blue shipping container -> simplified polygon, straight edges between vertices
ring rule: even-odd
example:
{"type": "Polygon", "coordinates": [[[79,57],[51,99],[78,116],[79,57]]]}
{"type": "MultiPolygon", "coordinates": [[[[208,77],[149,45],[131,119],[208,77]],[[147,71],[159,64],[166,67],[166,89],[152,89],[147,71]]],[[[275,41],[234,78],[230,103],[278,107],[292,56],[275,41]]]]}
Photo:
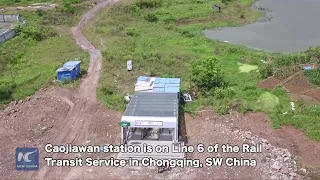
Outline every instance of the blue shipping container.
{"type": "Polygon", "coordinates": [[[70,82],[71,80],[75,80],[80,74],[80,65],[81,61],[72,61],[65,63],[62,67],[57,70],[57,78],[59,82],[66,80],[64,81],[70,82]]]}

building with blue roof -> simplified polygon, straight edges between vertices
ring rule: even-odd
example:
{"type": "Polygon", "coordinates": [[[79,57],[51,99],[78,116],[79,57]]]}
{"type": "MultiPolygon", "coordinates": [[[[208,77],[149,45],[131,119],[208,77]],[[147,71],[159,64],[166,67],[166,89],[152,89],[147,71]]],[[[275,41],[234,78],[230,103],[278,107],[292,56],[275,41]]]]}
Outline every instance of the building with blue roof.
{"type": "Polygon", "coordinates": [[[136,92],[144,91],[147,92],[153,92],[174,93],[179,93],[180,91],[180,78],[166,78],[152,77],[140,76],[137,80],[136,86],[135,89],[136,92]]]}
{"type": "Polygon", "coordinates": [[[70,61],[68,62],[67,62],[60,68],[56,71],[57,73],[57,77],[58,81],[65,81],[70,82],[71,80],[75,80],[80,74],[81,69],[80,68],[81,61],[70,61]]]}

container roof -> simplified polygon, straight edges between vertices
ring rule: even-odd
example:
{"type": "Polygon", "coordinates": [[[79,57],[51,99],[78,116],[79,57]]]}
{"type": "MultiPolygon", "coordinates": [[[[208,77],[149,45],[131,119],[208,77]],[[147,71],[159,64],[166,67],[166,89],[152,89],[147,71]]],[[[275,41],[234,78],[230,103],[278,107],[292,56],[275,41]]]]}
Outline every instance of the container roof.
{"type": "Polygon", "coordinates": [[[77,65],[81,63],[81,61],[71,61],[67,62],[60,68],[55,72],[60,72],[69,71],[73,70],[77,65]]]}
{"type": "Polygon", "coordinates": [[[177,94],[175,93],[164,93],[144,92],[135,92],[126,109],[123,115],[124,116],[128,116],[161,117],[178,117],[179,104],[179,100],[177,94]]]}
{"type": "Polygon", "coordinates": [[[171,93],[175,92],[176,93],[180,92],[180,78],[166,78],[152,77],[140,76],[137,80],[136,86],[135,89],[136,92],[142,91],[161,92],[166,92],[171,93]]]}
{"type": "Polygon", "coordinates": [[[81,63],[81,61],[68,61],[70,62],[66,62],[63,66],[64,67],[74,67],[81,63]]]}

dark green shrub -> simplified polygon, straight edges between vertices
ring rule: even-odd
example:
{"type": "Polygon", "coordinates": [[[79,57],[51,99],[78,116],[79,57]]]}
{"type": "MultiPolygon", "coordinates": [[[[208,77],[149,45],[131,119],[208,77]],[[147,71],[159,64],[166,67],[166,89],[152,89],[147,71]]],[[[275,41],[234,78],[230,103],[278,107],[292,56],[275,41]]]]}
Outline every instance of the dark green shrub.
{"type": "Polygon", "coordinates": [[[63,5],[62,10],[63,12],[72,13],[72,14],[75,13],[75,7],[72,6],[72,1],[68,0],[63,0],[63,5]]]}
{"type": "Polygon", "coordinates": [[[128,28],[127,30],[126,28],[126,33],[125,31],[126,35],[130,36],[134,36],[135,37],[139,35],[139,31],[137,29],[133,28],[128,28]]]}
{"type": "Polygon", "coordinates": [[[157,8],[162,6],[162,1],[160,0],[140,0],[136,1],[135,5],[140,8],[142,9],[145,8],[157,8]]]}
{"type": "Polygon", "coordinates": [[[53,37],[57,35],[57,33],[53,28],[47,27],[42,27],[40,28],[33,26],[30,25],[26,26],[23,24],[18,24],[15,29],[16,29],[17,35],[21,36],[23,38],[29,38],[34,40],[39,41],[43,40],[49,37],[53,37]]]}
{"type": "Polygon", "coordinates": [[[192,80],[195,84],[197,86],[201,89],[204,89],[209,90],[216,87],[220,87],[221,86],[223,82],[223,78],[220,66],[218,64],[218,59],[214,57],[207,57],[203,58],[199,59],[201,60],[193,61],[192,64],[192,80]]]}
{"type": "Polygon", "coordinates": [[[158,18],[155,13],[149,13],[144,17],[147,21],[152,22],[157,22],[158,20],[158,18]]]}
{"type": "Polygon", "coordinates": [[[24,24],[19,24],[15,27],[17,34],[17,35],[21,36],[23,38],[30,38],[34,40],[38,41],[42,40],[41,31],[39,28],[33,26],[27,25],[29,26],[25,26],[24,24]]]}
{"type": "Polygon", "coordinates": [[[7,100],[11,100],[12,96],[12,92],[13,94],[15,87],[16,89],[16,85],[14,81],[0,81],[0,102],[3,101],[7,100]]]}
{"type": "Polygon", "coordinates": [[[304,74],[308,77],[311,82],[312,83],[316,85],[320,85],[320,68],[312,70],[310,70],[305,71],[305,72],[304,74]]]}
{"type": "Polygon", "coordinates": [[[272,76],[273,72],[273,65],[270,63],[266,63],[268,64],[264,64],[262,68],[259,70],[261,71],[259,71],[263,78],[268,78],[266,77],[272,76]]]}
{"type": "Polygon", "coordinates": [[[115,92],[115,90],[108,88],[102,88],[102,90],[103,94],[108,95],[113,95],[115,92]]]}
{"type": "Polygon", "coordinates": [[[249,110],[248,105],[246,101],[239,99],[235,99],[237,100],[233,100],[230,105],[229,108],[230,110],[235,111],[242,113],[246,113],[249,110]]]}
{"type": "Polygon", "coordinates": [[[219,105],[216,109],[216,113],[219,115],[224,115],[229,113],[229,106],[225,105],[219,105]]]}
{"type": "Polygon", "coordinates": [[[227,88],[219,88],[215,89],[213,93],[214,93],[214,97],[218,99],[221,99],[233,97],[235,94],[235,92],[233,88],[229,87],[227,88]]]}
{"type": "Polygon", "coordinates": [[[228,3],[235,1],[233,0],[221,0],[222,3],[226,5],[228,5],[228,3]]]}

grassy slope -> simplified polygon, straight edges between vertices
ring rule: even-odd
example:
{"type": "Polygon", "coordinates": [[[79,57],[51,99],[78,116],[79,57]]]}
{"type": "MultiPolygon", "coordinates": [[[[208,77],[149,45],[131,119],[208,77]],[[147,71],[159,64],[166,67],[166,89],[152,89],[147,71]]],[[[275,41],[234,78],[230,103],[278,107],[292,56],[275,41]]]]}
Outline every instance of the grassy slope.
{"type": "Polygon", "coordinates": [[[11,100],[17,100],[33,94],[43,85],[52,81],[56,75],[56,69],[68,60],[78,57],[83,59],[82,69],[86,69],[88,65],[88,55],[84,52],[73,41],[70,28],[75,22],[84,9],[78,9],[77,13],[73,16],[69,15],[67,19],[63,14],[57,10],[44,12],[28,12],[18,11],[28,22],[30,26],[41,27],[46,26],[59,34],[55,37],[51,37],[41,41],[34,41],[20,37],[20,36],[14,38],[0,45],[0,50],[10,57],[10,62],[6,62],[5,67],[0,73],[0,82],[10,82],[16,84],[17,87],[13,89],[12,97],[7,99],[0,99],[0,103],[7,103],[11,100]],[[52,24],[52,19],[56,19],[57,24],[52,24]]]}
{"type": "MultiPolygon", "coordinates": [[[[257,98],[267,90],[257,88],[257,84],[261,79],[260,73],[255,71],[248,73],[240,73],[237,62],[247,63],[261,66],[261,59],[266,59],[268,54],[251,50],[247,48],[209,40],[201,35],[201,30],[205,28],[211,28],[227,26],[239,26],[256,20],[259,16],[259,12],[254,12],[249,8],[254,0],[243,0],[224,6],[221,13],[213,13],[211,8],[214,3],[222,3],[214,0],[193,1],[189,0],[176,0],[172,1],[164,1],[165,4],[158,8],[141,10],[131,5],[132,1],[122,3],[100,14],[94,23],[86,29],[86,34],[98,45],[104,50],[104,58],[103,71],[98,92],[99,97],[108,107],[122,111],[125,107],[123,100],[123,95],[134,90],[134,84],[137,77],[146,74],[166,77],[171,76],[181,77],[183,89],[188,89],[192,88],[190,80],[190,61],[206,55],[214,55],[219,58],[226,80],[234,91],[235,95],[221,99],[217,99],[211,96],[199,97],[197,101],[185,107],[188,112],[193,111],[202,106],[212,106],[218,108],[228,107],[231,102],[237,99],[242,99],[248,105],[247,109],[255,110],[257,98]],[[158,22],[147,22],[144,17],[149,13],[154,14],[158,17],[158,22]],[[128,59],[133,59],[134,72],[126,72],[126,63],[128,59]]],[[[282,107],[276,112],[269,113],[273,119],[275,127],[285,124],[292,124],[306,131],[311,138],[320,140],[319,107],[306,106],[304,111],[293,114],[282,115],[283,112],[290,110],[289,96],[280,88],[271,93],[278,96],[282,107]]]]}

